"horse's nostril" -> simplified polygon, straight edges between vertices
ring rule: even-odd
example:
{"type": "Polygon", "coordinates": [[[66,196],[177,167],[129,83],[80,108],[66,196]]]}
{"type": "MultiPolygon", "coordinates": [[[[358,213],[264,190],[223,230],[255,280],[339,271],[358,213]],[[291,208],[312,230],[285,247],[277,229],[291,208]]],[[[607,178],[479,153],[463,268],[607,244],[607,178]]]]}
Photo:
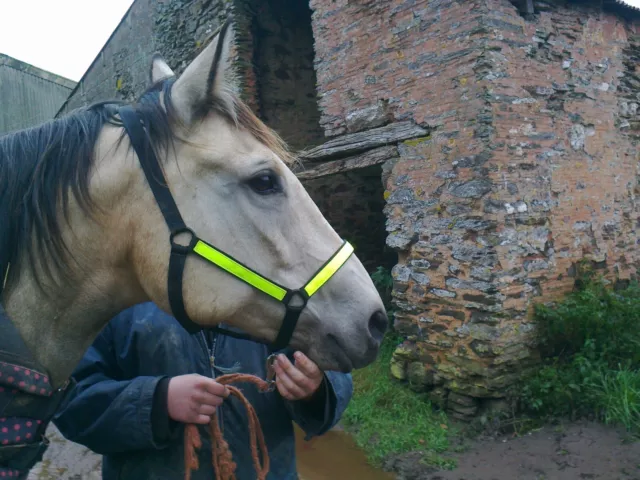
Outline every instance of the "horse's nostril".
{"type": "Polygon", "coordinates": [[[388,318],[386,313],[382,310],[378,310],[371,315],[369,322],[369,329],[372,336],[376,341],[381,341],[385,333],[388,326],[388,318]]]}

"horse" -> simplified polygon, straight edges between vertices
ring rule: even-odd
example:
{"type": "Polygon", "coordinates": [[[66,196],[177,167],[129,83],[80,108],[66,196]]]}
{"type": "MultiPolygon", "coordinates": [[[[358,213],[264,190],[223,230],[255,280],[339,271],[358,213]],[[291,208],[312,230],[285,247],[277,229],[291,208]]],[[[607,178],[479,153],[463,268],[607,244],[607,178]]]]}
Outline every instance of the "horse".
{"type": "Polygon", "coordinates": [[[239,83],[233,67],[234,32],[229,20],[178,77],[158,53],[151,58],[150,87],[133,103],[121,101],[100,102],[35,127],[0,136],[0,306],[0,380],[9,399],[0,400],[0,416],[17,418],[23,433],[28,425],[38,425],[32,436],[9,436],[0,443],[0,468],[22,476],[40,459],[47,445],[45,428],[73,379],[71,375],[81,357],[110,318],[130,306],[150,300],[175,317],[189,330],[226,325],[254,340],[302,351],[322,369],[347,372],[370,365],[376,358],[389,321],[381,297],[354,250],[328,223],[291,169],[296,160],[278,134],[266,126],[241,99],[239,83]]]}

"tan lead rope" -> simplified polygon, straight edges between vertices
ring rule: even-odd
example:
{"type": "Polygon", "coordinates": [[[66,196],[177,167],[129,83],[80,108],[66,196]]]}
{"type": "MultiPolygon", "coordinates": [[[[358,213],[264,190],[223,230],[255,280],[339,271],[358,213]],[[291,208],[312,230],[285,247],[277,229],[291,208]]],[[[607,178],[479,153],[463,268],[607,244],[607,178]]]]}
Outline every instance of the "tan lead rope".
{"type": "MultiPolygon", "coordinates": [[[[254,383],[261,392],[268,392],[273,384],[254,375],[244,374],[228,374],[216,378],[217,382],[227,386],[231,395],[236,396],[245,406],[249,419],[249,430],[253,463],[257,474],[257,480],[265,480],[270,468],[270,462],[263,433],[256,413],[254,408],[238,388],[228,384],[236,382],[247,382],[254,383]]],[[[220,429],[216,410],[209,425],[212,439],[212,461],[216,480],[236,480],[235,472],[236,464],[233,460],[231,451],[220,429]]],[[[185,426],[184,443],[185,465],[185,480],[191,480],[191,471],[200,469],[196,449],[201,448],[202,444],[197,425],[189,424],[185,426]]]]}

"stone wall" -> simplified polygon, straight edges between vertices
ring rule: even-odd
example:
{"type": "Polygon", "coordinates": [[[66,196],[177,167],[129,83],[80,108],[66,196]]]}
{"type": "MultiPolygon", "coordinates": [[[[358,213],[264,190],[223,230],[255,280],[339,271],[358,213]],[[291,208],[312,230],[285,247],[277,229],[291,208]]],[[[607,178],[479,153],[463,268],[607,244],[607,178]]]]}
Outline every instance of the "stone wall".
{"type": "Polygon", "coordinates": [[[149,85],[149,72],[152,55],[158,51],[175,72],[179,75],[210,40],[228,16],[233,17],[237,33],[235,66],[242,85],[243,98],[268,125],[277,130],[293,149],[305,148],[319,143],[323,136],[320,126],[315,90],[315,72],[313,68],[313,39],[308,5],[302,1],[288,2],[284,0],[236,0],[232,2],[204,0],[136,0],[95,60],[60,110],[59,115],[93,102],[114,99],[135,100],[149,85]]]}
{"type": "Polygon", "coordinates": [[[314,67],[313,34],[311,27],[311,11],[306,1],[298,0],[255,0],[253,31],[256,38],[254,64],[258,84],[259,112],[262,119],[288,142],[291,148],[296,150],[315,146],[323,140],[323,132],[319,123],[319,112],[316,95],[316,79],[314,67]]]}
{"type": "Polygon", "coordinates": [[[131,7],[61,109],[59,114],[66,113],[76,108],[98,101],[113,99],[133,100],[149,86],[149,74],[152,55],[157,52],[161,54],[173,70],[180,74],[213,34],[217,31],[232,7],[230,3],[205,0],[136,0],[131,7]]]}
{"type": "Polygon", "coordinates": [[[475,414],[482,398],[502,398],[524,368],[538,361],[531,312],[532,303],[556,299],[572,288],[575,265],[585,258],[614,278],[626,279],[638,274],[638,209],[634,196],[638,193],[638,102],[640,96],[636,31],[640,24],[627,9],[624,14],[603,12],[598,2],[535,2],[535,14],[526,18],[508,0],[456,1],[452,0],[312,1],[317,73],[320,93],[321,123],[327,135],[336,136],[408,119],[431,131],[431,135],[398,143],[399,156],[386,183],[387,244],[398,251],[399,261],[393,271],[397,329],[407,338],[394,355],[393,372],[398,378],[409,379],[414,389],[426,390],[461,418],[475,414]]]}

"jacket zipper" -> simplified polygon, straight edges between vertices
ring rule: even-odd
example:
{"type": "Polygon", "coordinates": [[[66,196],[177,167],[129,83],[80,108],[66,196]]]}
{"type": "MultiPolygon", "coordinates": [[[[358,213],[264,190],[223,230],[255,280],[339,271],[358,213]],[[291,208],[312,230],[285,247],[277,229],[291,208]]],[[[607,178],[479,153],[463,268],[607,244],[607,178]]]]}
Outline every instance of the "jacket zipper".
{"type": "Polygon", "coordinates": [[[214,367],[215,369],[215,349],[217,341],[217,334],[214,335],[210,349],[209,347],[209,343],[203,330],[199,333],[201,333],[209,360],[211,377],[215,379],[216,377],[214,367]]]}

